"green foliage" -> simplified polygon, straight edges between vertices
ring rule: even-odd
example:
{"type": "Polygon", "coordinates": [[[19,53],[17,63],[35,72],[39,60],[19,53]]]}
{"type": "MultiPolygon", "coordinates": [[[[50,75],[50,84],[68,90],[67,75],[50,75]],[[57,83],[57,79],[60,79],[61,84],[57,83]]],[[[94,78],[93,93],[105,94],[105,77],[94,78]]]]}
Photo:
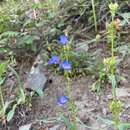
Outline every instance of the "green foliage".
{"type": "Polygon", "coordinates": [[[114,100],[110,102],[109,107],[110,111],[111,111],[113,116],[113,120],[116,124],[117,126],[120,122],[119,115],[122,111],[123,109],[123,105],[121,101],[119,100],[114,100]]]}
{"type": "MultiPolygon", "coordinates": [[[[51,55],[50,53],[59,55],[61,59],[61,60],[65,60],[67,56],[68,58],[72,63],[72,67],[73,65],[71,72],[71,77],[74,77],[82,75],[97,74],[95,73],[98,69],[99,72],[99,68],[102,69],[102,65],[101,61],[102,62],[98,55],[99,55],[99,50],[96,51],[92,54],[88,52],[86,52],[83,48],[85,47],[81,45],[75,48],[74,43],[74,39],[72,38],[70,38],[70,41],[68,46],[64,48],[61,48],[63,47],[57,45],[57,42],[55,46],[54,42],[50,47],[48,44],[49,54],[50,55],[51,55]]],[[[61,73],[58,68],[58,66],[52,66],[54,67],[49,67],[53,70],[57,72],[60,72],[61,73]]],[[[95,42],[95,38],[93,41],[95,42]]],[[[87,44],[86,42],[85,46],[87,44]]]]}
{"type": "Polygon", "coordinates": [[[120,122],[117,126],[116,122],[112,121],[114,120],[105,119],[100,117],[97,119],[108,126],[108,127],[113,128],[120,130],[128,130],[130,127],[130,123],[122,123],[120,122]]]}
{"type": "Polygon", "coordinates": [[[5,77],[3,77],[3,75],[6,71],[7,65],[9,63],[5,62],[4,63],[0,63],[0,108],[1,106],[0,111],[0,120],[1,118],[5,119],[5,117],[6,111],[10,103],[8,102],[4,102],[4,98],[2,88],[2,84],[4,83],[5,77]]]}
{"type": "Polygon", "coordinates": [[[10,62],[2,62],[4,63],[0,63],[0,84],[1,82],[0,87],[0,107],[1,105],[0,113],[0,119],[4,121],[7,120],[9,122],[13,117],[15,113],[15,111],[18,105],[23,104],[25,103],[26,95],[25,97],[24,91],[22,87],[22,84],[18,75],[16,71],[10,66],[8,66],[8,63],[10,62]],[[14,73],[18,81],[19,85],[19,89],[18,98],[15,99],[17,100],[8,101],[4,101],[4,98],[2,90],[2,86],[4,82],[5,78],[4,76],[3,78],[3,74],[6,72],[7,68],[7,67],[14,73]]]}
{"type": "Polygon", "coordinates": [[[7,120],[8,122],[11,121],[11,120],[14,116],[17,105],[16,103],[15,105],[13,105],[12,109],[8,112],[7,116],[7,120]]]}
{"type": "MultiPolygon", "coordinates": [[[[9,68],[13,73],[16,77],[18,82],[18,88],[17,92],[18,98],[16,99],[17,103],[17,105],[22,104],[24,104],[26,100],[26,96],[24,92],[23,86],[19,76],[15,70],[10,66],[9,67],[9,68]]],[[[15,106],[13,109],[16,108],[15,106]]]]}
{"type": "Polygon", "coordinates": [[[130,123],[121,123],[118,125],[118,129],[121,130],[128,130],[130,127],[130,123]]]}
{"type": "Polygon", "coordinates": [[[119,62],[119,60],[117,60],[117,57],[115,57],[114,51],[117,32],[114,21],[115,14],[117,13],[118,4],[116,2],[115,4],[111,3],[112,4],[109,4],[110,11],[112,16],[112,22],[111,20],[110,24],[107,25],[107,36],[108,40],[107,40],[110,44],[111,42],[111,57],[107,58],[104,59],[102,68],[99,71],[99,78],[92,86],[92,90],[95,91],[99,91],[101,87],[103,81],[103,84],[107,78],[107,80],[111,79],[110,80],[112,83],[113,93],[115,96],[115,91],[114,93],[115,89],[116,85],[115,86],[116,82],[116,78],[115,77],[117,76],[114,76],[118,73],[116,73],[117,65],[119,62]]]}
{"type": "Polygon", "coordinates": [[[60,119],[63,123],[64,121],[64,123],[67,127],[68,130],[76,130],[76,128],[75,124],[68,119],[63,113],[61,116],[60,114],[60,119]]]}
{"type": "MultiPolygon", "coordinates": [[[[25,50],[23,54],[28,53],[27,49],[28,50],[36,54],[42,49],[48,51],[48,55],[53,53],[59,55],[62,60],[69,60],[73,63],[72,71],[67,72],[63,73],[67,80],[67,89],[70,100],[70,104],[71,116],[74,120],[73,121],[65,118],[63,120],[69,130],[76,130],[76,112],[77,110],[72,99],[71,91],[71,78],[81,75],[87,75],[92,74],[97,80],[92,86],[92,90],[99,92],[103,86],[110,81],[111,82],[113,99],[109,106],[113,116],[113,120],[103,119],[106,124],[111,125],[120,130],[124,130],[130,127],[130,123],[120,123],[119,115],[122,110],[122,104],[119,99],[118,101],[116,96],[117,78],[118,77],[117,66],[119,65],[120,61],[115,53],[118,52],[123,54],[123,58],[130,53],[130,49],[129,45],[120,46],[118,42],[122,37],[118,35],[122,35],[116,27],[115,16],[119,16],[122,17],[120,25],[125,28],[129,23],[130,14],[127,9],[129,1],[125,0],[123,3],[122,0],[118,0],[118,5],[116,1],[116,3],[109,3],[109,1],[103,0],[45,0],[38,2],[23,0],[9,0],[6,2],[0,3],[0,13],[1,11],[0,20],[0,54],[5,55],[3,54],[11,55],[15,54],[16,50],[21,49],[25,50]],[[88,50],[96,44],[94,43],[103,42],[104,41],[110,43],[111,49],[111,55],[101,61],[98,57],[97,48],[93,54],[88,50]],[[95,32],[97,32],[97,27],[104,29],[107,22],[106,31],[103,35],[98,35],[94,38],[85,42],[85,46],[87,46],[87,50],[84,51],[84,46],[80,46],[81,51],[77,50],[75,44],[81,40],[87,39],[86,32],[95,26],[95,32]],[[68,45],[64,47],[60,47],[55,44],[58,35],[64,33],[67,35],[72,36],[68,45]],[[124,12],[122,12],[121,8],[124,8],[124,12]]],[[[0,63],[0,108],[0,119],[3,120],[11,121],[14,115],[16,110],[19,105],[24,104],[29,101],[30,102],[33,94],[28,98],[25,92],[18,72],[10,65],[9,66],[7,61],[3,63],[0,63]],[[16,90],[16,95],[15,100],[7,102],[4,98],[2,88],[6,77],[5,75],[7,68],[14,74],[18,82],[16,90]]],[[[58,67],[56,66],[52,69],[57,69],[59,73],[58,67]]],[[[41,90],[38,94],[42,94],[41,90]]]]}

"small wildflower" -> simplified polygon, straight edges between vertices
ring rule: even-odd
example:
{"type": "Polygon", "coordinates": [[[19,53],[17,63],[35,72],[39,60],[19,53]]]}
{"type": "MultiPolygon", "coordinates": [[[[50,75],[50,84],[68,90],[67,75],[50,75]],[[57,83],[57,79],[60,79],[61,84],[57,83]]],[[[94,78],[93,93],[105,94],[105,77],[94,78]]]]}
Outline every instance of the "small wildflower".
{"type": "Polygon", "coordinates": [[[57,103],[60,105],[65,105],[68,101],[68,97],[64,95],[59,97],[58,96],[57,103]]]}
{"type": "Polygon", "coordinates": [[[67,36],[63,35],[60,35],[58,41],[58,43],[62,45],[66,45],[69,41],[67,36]]]}
{"type": "Polygon", "coordinates": [[[61,61],[60,68],[66,70],[71,70],[72,68],[72,63],[70,61],[66,60],[65,59],[62,63],[61,61]]]}
{"type": "Polygon", "coordinates": [[[55,64],[59,64],[60,60],[59,56],[55,55],[51,55],[53,56],[49,59],[48,64],[50,65],[55,64]]]}

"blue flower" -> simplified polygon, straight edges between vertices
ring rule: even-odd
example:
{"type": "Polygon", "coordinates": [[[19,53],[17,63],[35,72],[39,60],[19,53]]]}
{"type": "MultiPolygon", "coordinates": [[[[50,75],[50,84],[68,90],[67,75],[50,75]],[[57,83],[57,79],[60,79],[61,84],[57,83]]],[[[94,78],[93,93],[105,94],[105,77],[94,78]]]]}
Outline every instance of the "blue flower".
{"type": "Polygon", "coordinates": [[[66,70],[71,70],[72,68],[72,63],[70,61],[66,60],[65,59],[62,63],[61,61],[60,68],[66,70]]]}
{"type": "Polygon", "coordinates": [[[59,96],[57,99],[57,103],[60,105],[65,105],[68,101],[68,97],[64,95],[63,96],[59,96]]]}
{"type": "Polygon", "coordinates": [[[69,41],[67,36],[63,35],[60,35],[58,41],[58,43],[62,45],[66,45],[69,41]]]}
{"type": "Polygon", "coordinates": [[[50,65],[55,64],[59,64],[60,62],[60,60],[59,56],[55,55],[51,55],[53,56],[49,59],[48,64],[50,65]]]}

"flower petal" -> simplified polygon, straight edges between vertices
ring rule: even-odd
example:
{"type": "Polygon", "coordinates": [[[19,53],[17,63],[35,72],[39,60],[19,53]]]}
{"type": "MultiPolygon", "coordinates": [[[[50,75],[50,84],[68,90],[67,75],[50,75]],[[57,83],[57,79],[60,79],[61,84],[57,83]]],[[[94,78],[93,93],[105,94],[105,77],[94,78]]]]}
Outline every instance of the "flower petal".
{"type": "Polygon", "coordinates": [[[55,55],[51,55],[53,56],[49,59],[48,64],[50,65],[55,64],[59,64],[60,60],[59,56],[55,55]]]}
{"type": "Polygon", "coordinates": [[[58,96],[57,103],[60,105],[65,105],[68,101],[68,97],[64,95],[59,97],[58,96]]]}
{"type": "Polygon", "coordinates": [[[64,35],[60,35],[58,40],[59,44],[64,45],[65,45],[69,42],[68,37],[64,35]]]}
{"type": "Polygon", "coordinates": [[[66,70],[71,70],[72,68],[72,63],[70,61],[66,60],[65,59],[62,63],[61,61],[60,68],[66,70]]]}

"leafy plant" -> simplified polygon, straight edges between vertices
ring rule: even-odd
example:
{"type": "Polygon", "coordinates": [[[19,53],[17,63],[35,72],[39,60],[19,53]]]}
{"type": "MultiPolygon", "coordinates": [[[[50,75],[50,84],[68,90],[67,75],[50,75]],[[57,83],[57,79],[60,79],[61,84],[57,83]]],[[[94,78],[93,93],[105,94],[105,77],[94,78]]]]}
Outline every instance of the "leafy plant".
{"type": "MultiPolygon", "coordinates": [[[[107,80],[111,79],[113,79],[109,77],[115,77],[116,72],[116,68],[118,61],[116,57],[115,56],[114,51],[116,36],[117,31],[114,23],[114,18],[117,11],[118,5],[117,3],[113,4],[112,2],[109,6],[112,17],[112,21],[111,23],[107,25],[107,30],[108,42],[111,43],[111,57],[107,58],[104,59],[102,67],[99,71],[100,71],[99,74],[99,78],[92,86],[92,90],[95,91],[95,90],[97,91],[101,90],[100,89],[103,81],[103,84],[107,78],[107,80]]],[[[113,86],[113,88],[115,87],[117,86],[113,86]]]]}
{"type": "Polygon", "coordinates": [[[1,105],[0,114],[0,118],[5,124],[5,121],[8,121],[9,122],[13,117],[15,113],[15,111],[18,105],[23,104],[24,104],[26,100],[26,96],[24,92],[24,89],[22,88],[22,84],[19,77],[17,73],[12,67],[7,64],[10,62],[4,62],[0,64],[0,104],[1,102],[0,107],[1,105]],[[7,102],[8,101],[4,101],[4,98],[2,90],[2,86],[4,82],[5,79],[4,74],[6,71],[8,67],[12,72],[13,72],[16,77],[18,81],[19,86],[18,91],[18,98],[16,100],[12,100],[7,102]]]}
{"type": "Polygon", "coordinates": [[[5,77],[3,77],[3,74],[6,72],[7,66],[8,63],[6,62],[2,63],[0,63],[0,107],[1,105],[0,114],[0,118],[2,118],[5,122],[6,118],[6,111],[10,103],[8,102],[6,102],[5,103],[3,94],[2,89],[2,84],[4,83],[5,77]]]}
{"type": "Polygon", "coordinates": [[[26,97],[22,84],[20,79],[16,71],[10,66],[8,66],[9,68],[13,73],[16,77],[18,82],[17,96],[15,100],[13,101],[10,109],[8,113],[7,114],[7,120],[8,122],[13,118],[17,107],[21,104],[25,104],[26,102],[26,97]]]}

